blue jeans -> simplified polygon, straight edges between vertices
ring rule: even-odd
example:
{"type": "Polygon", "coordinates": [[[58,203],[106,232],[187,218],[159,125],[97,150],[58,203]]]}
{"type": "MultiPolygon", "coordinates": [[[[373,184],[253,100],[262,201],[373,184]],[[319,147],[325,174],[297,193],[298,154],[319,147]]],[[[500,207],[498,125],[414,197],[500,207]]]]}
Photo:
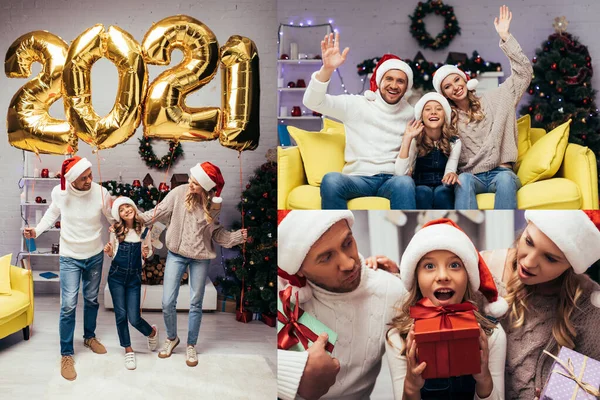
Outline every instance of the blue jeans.
{"type": "Polygon", "coordinates": [[[445,210],[454,209],[454,187],[442,184],[434,187],[423,185],[416,186],[416,203],[417,209],[440,209],[445,210]]]}
{"type": "Polygon", "coordinates": [[[188,322],[188,334],[187,345],[196,345],[199,333],[202,316],[202,305],[205,289],[205,283],[208,272],[210,260],[198,260],[185,257],[169,251],[167,256],[163,284],[163,295],[162,302],[163,314],[168,338],[173,339],[177,337],[177,320],[176,307],[180,286],[182,276],[189,265],[190,302],[190,306],[188,322]]]}
{"type": "Polygon", "coordinates": [[[145,336],[149,336],[153,331],[151,326],[141,317],[140,308],[142,263],[141,265],[141,243],[135,243],[121,242],[118,247],[118,251],[114,258],[110,268],[107,280],[114,307],[117,330],[121,346],[125,348],[131,346],[131,343],[128,326],[128,320],[134,328],[135,328],[145,336]]]}
{"type": "Polygon", "coordinates": [[[476,195],[482,193],[495,193],[494,209],[517,209],[517,197],[516,192],[521,187],[521,183],[518,177],[511,169],[503,167],[497,167],[489,171],[477,174],[463,173],[459,174],[459,179],[460,185],[455,185],[455,194],[456,198],[455,205],[456,209],[478,209],[476,195]]]}
{"type": "Polygon", "coordinates": [[[80,279],[83,283],[84,311],[84,339],[95,338],[96,323],[99,305],[98,300],[98,292],[102,273],[103,251],[96,255],[82,260],[62,256],[59,258],[60,270],[61,305],[59,328],[61,356],[74,355],[73,342],[76,318],[76,310],[80,285],[80,279]]]}
{"type": "Polygon", "coordinates": [[[352,199],[360,197],[371,196],[383,197],[390,200],[391,209],[416,209],[415,190],[415,185],[413,179],[409,176],[396,176],[389,174],[380,174],[372,176],[361,176],[347,175],[336,172],[325,174],[320,187],[320,191],[322,200],[322,209],[347,209],[347,202],[352,199]]]}

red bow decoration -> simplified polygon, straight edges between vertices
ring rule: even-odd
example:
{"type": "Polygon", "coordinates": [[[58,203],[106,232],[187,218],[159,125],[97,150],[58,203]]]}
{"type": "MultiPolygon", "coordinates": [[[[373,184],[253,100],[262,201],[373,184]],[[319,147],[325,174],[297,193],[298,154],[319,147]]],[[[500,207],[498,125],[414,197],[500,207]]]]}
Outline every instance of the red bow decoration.
{"type": "MultiPolygon", "coordinates": [[[[306,349],[308,349],[309,341],[315,342],[319,337],[306,326],[298,321],[304,312],[298,305],[298,293],[296,293],[296,304],[293,310],[291,305],[292,287],[288,288],[280,292],[279,295],[283,305],[283,313],[278,311],[277,319],[285,326],[278,332],[277,344],[279,349],[286,350],[299,343],[306,349]]],[[[335,346],[329,342],[325,346],[326,350],[331,353],[335,346]]]]}
{"type": "Polygon", "coordinates": [[[446,306],[434,306],[432,302],[427,298],[423,298],[417,302],[415,306],[410,306],[410,317],[416,319],[429,319],[441,316],[440,326],[441,330],[452,330],[452,324],[448,315],[469,311],[476,311],[477,307],[473,304],[469,302],[465,302],[446,306]]]}

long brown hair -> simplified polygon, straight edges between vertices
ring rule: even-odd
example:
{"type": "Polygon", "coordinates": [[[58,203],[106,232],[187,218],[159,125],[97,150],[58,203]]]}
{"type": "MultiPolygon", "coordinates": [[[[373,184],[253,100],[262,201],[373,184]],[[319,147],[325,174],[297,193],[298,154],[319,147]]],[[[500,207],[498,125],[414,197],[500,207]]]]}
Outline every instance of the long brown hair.
{"type": "MultiPolygon", "coordinates": [[[[129,230],[122,218],[121,217],[113,226],[114,231],[117,239],[119,243],[123,242],[129,230]]],[[[136,214],[133,220],[133,228],[136,233],[140,235],[144,226],[144,222],[133,206],[135,212],[136,214]]]]}
{"type": "MultiPolygon", "coordinates": [[[[406,339],[411,327],[415,320],[410,317],[410,307],[415,305],[423,296],[418,286],[417,276],[417,272],[415,271],[414,283],[404,301],[401,300],[396,304],[397,314],[389,324],[390,327],[387,332],[386,337],[394,327],[399,333],[402,339],[402,347],[400,351],[401,356],[406,354],[406,339]]],[[[477,311],[473,311],[477,321],[488,336],[491,336],[493,329],[497,327],[493,322],[489,320],[477,311]]],[[[476,305],[475,299],[475,295],[468,281],[466,289],[463,299],[476,305]]],[[[392,344],[388,336],[388,343],[392,344]]]]}
{"type": "MultiPolygon", "coordinates": [[[[559,345],[570,348],[574,348],[574,339],[578,335],[571,319],[572,314],[578,306],[577,303],[580,299],[583,293],[581,286],[583,278],[575,273],[572,267],[569,269],[556,279],[560,280],[559,303],[556,313],[557,318],[552,328],[552,332],[555,339],[559,345]]],[[[528,307],[528,300],[536,291],[536,285],[524,285],[519,278],[517,268],[517,251],[515,251],[511,263],[511,275],[507,285],[507,294],[505,298],[509,306],[509,323],[512,328],[517,328],[522,326],[526,318],[526,314],[532,312],[528,307]]],[[[517,248],[521,233],[516,241],[514,247],[517,248]]]]}
{"type": "MultiPolygon", "coordinates": [[[[452,149],[451,145],[453,138],[457,137],[457,126],[444,122],[442,129],[442,133],[439,140],[438,145],[440,149],[447,157],[450,155],[452,149]]],[[[423,132],[416,138],[417,152],[419,157],[424,156],[429,153],[435,148],[433,140],[426,135],[425,130],[423,132]]]]}
{"type": "Polygon", "coordinates": [[[213,218],[211,216],[209,212],[211,208],[212,204],[210,193],[200,187],[200,193],[198,194],[192,193],[188,190],[186,194],[185,203],[186,209],[191,212],[195,210],[201,206],[204,211],[206,220],[209,224],[213,222],[213,218]]]}
{"type": "MultiPolygon", "coordinates": [[[[484,119],[485,115],[482,110],[480,101],[473,91],[468,90],[467,98],[469,101],[469,109],[467,113],[468,117],[467,123],[474,121],[478,122],[484,119]]],[[[445,96],[448,100],[452,108],[451,125],[457,129],[458,117],[457,106],[452,100],[445,96]]]]}

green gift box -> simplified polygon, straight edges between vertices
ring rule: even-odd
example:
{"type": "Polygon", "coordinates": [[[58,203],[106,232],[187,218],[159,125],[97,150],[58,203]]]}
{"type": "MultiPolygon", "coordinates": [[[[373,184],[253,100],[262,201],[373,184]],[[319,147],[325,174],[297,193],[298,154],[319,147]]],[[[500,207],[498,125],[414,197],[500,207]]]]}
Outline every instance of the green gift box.
{"type": "Polygon", "coordinates": [[[330,353],[332,352],[338,335],[328,327],[313,316],[305,312],[299,307],[291,303],[291,294],[292,288],[288,287],[285,291],[280,291],[278,299],[277,332],[278,349],[297,351],[304,351],[308,349],[321,333],[328,333],[328,342],[325,349],[330,353]]]}

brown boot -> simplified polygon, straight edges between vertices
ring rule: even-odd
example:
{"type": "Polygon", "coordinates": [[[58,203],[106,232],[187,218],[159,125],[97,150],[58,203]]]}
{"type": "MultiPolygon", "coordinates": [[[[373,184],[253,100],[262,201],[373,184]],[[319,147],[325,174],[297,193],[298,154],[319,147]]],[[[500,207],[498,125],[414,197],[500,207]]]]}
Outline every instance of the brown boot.
{"type": "Polygon", "coordinates": [[[61,375],[66,379],[72,381],[76,379],[77,375],[77,374],[74,367],[74,360],[72,356],[62,356],[61,363],[61,375]]]}
{"type": "Polygon", "coordinates": [[[100,343],[96,337],[92,337],[94,338],[85,339],[84,342],[84,346],[91,349],[94,353],[99,354],[103,354],[107,353],[106,348],[100,343]]]}

